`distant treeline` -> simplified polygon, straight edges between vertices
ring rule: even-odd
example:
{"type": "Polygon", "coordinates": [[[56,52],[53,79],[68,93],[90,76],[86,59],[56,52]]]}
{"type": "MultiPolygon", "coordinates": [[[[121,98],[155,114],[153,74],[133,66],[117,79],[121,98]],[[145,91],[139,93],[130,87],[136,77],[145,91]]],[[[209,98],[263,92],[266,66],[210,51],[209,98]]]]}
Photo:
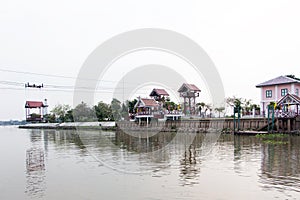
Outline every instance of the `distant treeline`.
{"type": "Polygon", "coordinates": [[[74,108],[71,108],[71,106],[62,104],[57,105],[50,111],[51,112],[44,117],[47,122],[72,122],[76,121],[76,122],[99,121],[113,121],[123,119],[128,119],[128,113],[130,110],[132,111],[137,100],[135,99],[132,101],[127,101],[124,103],[122,103],[118,100],[114,98],[110,104],[105,103],[101,101],[96,105],[92,106],[87,105],[85,102],[82,102],[74,108]]]}
{"type": "Polygon", "coordinates": [[[4,126],[15,125],[22,125],[26,124],[26,121],[24,120],[21,121],[17,120],[10,120],[8,121],[0,121],[0,126],[4,126]]]}
{"type": "MultiPolygon", "coordinates": [[[[72,109],[70,105],[61,104],[57,105],[51,110],[49,114],[45,115],[44,118],[47,122],[72,122],[105,121],[117,121],[121,119],[127,120],[129,116],[129,113],[135,113],[134,107],[137,102],[137,98],[131,101],[128,100],[122,103],[117,99],[113,98],[110,104],[102,101],[98,102],[98,104],[93,106],[89,106],[84,102],[82,102],[72,109]]],[[[233,107],[240,107],[241,111],[243,115],[249,115],[253,109],[259,113],[259,105],[253,104],[251,100],[241,98],[233,97],[231,98],[229,97],[225,99],[225,104],[231,108],[229,109],[233,109],[233,107]]],[[[197,114],[204,118],[209,117],[213,117],[212,114],[214,112],[218,113],[216,117],[221,117],[221,115],[225,116],[225,106],[214,107],[210,104],[202,102],[196,104],[196,108],[197,114]]],[[[163,108],[170,111],[182,106],[173,102],[169,99],[166,99],[163,103],[163,108]]]]}

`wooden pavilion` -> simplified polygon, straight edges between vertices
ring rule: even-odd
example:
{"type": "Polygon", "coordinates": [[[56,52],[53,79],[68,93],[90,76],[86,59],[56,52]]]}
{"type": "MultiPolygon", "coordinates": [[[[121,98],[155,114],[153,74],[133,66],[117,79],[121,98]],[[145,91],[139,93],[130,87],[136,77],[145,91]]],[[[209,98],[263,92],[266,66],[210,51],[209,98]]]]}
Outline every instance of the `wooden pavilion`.
{"type": "Polygon", "coordinates": [[[185,83],[179,88],[178,92],[180,93],[180,97],[184,97],[183,112],[185,115],[195,115],[196,113],[196,97],[199,97],[199,94],[201,91],[198,87],[193,84],[189,84],[185,83]]]}
{"type": "Polygon", "coordinates": [[[44,103],[41,101],[26,101],[25,105],[26,119],[27,122],[42,122],[44,119],[45,114],[47,114],[47,108],[48,106],[46,102],[47,101],[45,98],[45,103],[44,103]],[[36,112],[32,112],[32,110],[38,110],[36,114],[36,112]]]}

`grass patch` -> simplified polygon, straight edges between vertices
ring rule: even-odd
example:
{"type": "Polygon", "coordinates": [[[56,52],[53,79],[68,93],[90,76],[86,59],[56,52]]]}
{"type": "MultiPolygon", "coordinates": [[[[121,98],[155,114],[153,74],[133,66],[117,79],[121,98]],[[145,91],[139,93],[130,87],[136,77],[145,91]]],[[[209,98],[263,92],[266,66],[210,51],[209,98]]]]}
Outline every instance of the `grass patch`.
{"type": "Polygon", "coordinates": [[[257,134],[256,137],[257,138],[261,139],[263,143],[270,144],[277,144],[279,145],[288,144],[288,136],[287,134],[277,133],[275,134],[257,134]]]}
{"type": "Polygon", "coordinates": [[[287,138],[288,136],[287,134],[277,133],[273,134],[257,134],[256,136],[257,138],[266,139],[272,139],[283,138],[287,138]]]}
{"type": "Polygon", "coordinates": [[[284,141],[270,140],[263,140],[263,143],[268,144],[270,144],[277,145],[275,144],[280,145],[288,144],[288,141],[284,141]]]}

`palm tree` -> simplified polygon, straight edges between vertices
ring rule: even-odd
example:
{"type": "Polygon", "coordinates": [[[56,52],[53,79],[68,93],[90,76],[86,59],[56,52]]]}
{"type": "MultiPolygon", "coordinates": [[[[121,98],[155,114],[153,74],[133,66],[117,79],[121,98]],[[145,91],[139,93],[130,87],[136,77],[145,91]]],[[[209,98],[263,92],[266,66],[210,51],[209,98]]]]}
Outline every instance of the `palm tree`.
{"type": "Polygon", "coordinates": [[[227,97],[226,99],[226,103],[231,107],[238,107],[242,105],[242,98],[238,98],[234,96],[232,97],[227,97]]]}
{"type": "Polygon", "coordinates": [[[225,107],[217,107],[219,108],[215,108],[215,111],[219,112],[218,113],[219,119],[220,117],[220,113],[224,111],[225,109],[225,107]]]}
{"type": "Polygon", "coordinates": [[[244,99],[243,106],[244,104],[243,108],[246,113],[244,114],[248,115],[249,115],[249,114],[251,110],[251,103],[252,105],[251,101],[253,100],[250,100],[244,99]]]}

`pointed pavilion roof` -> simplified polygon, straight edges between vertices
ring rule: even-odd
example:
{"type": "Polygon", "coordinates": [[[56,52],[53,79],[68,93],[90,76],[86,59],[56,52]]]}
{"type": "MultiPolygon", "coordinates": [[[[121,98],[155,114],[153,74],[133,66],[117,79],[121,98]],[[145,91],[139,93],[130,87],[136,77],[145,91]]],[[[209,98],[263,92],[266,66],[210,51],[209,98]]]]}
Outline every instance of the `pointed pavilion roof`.
{"type": "Polygon", "coordinates": [[[143,98],[139,98],[137,102],[134,107],[136,108],[137,107],[157,107],[158,105],[158,103],[153,99],[143,98]]]}
{"type": "Polygon", "coordinates": [[[281,98],[277,103],[279,105],[285,104],[294,105],[300,105],[300,97],[296,95],[288,93],[288,94],[281,98]]]}
{"type": "Polygon", "coordinates": [[[179,88],[178,92],[185,92],[186,90],[196,92],[201,92],[201,91],[196,85],[192,84],[185,83],[179,88]]]}
{"type": "Polygon", "coordinates": [[[26,101],[25,106],[25,108],[36,108],[47,107],[42,103],[44,102],[38,101],[26,101]]]}
{"type": "Polygon", "coordinates": [[[158,89],[154,88],[150,94],[149,96],[151,97],[154,96],[158,96],[156,95],[161,96],[169,96],[169,94],[163,89],[158,89]]]}

